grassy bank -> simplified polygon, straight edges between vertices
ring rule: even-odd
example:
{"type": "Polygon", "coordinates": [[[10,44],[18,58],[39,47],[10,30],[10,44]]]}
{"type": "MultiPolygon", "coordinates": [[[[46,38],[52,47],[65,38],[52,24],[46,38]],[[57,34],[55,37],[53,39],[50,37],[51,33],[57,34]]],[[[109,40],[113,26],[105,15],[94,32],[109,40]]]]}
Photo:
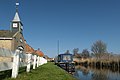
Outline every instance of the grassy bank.
{"type": "Polygon", "coordinates": [[[52,63],[48,63],[46,64],[41,66],[34,70],[31,70],[29,73],[25,72],[20,73],[16,79],[14,79],[8,78],[4,80],[75,80],[77,79],[73,78],[73,76],[69,74],[65,71],[58,67],[52,63]]]}

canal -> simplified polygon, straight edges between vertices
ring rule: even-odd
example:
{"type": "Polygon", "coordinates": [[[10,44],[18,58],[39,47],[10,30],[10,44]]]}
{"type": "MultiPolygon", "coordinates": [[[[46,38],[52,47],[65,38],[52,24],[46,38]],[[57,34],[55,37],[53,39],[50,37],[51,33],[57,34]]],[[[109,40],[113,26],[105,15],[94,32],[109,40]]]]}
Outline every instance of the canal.
{"type": "Polygon", "coordinates": [[[79,80],[120,80],[120,69],[119,68],[115,69],[109,69],[101,68],[103,69],[99,68],[94,68],[96,67],[92,68],[94,67],[88,67],[80,66],[81,65],[75,67],[75,69],[76,69],[74,74],[72,75],[75,77],[79,80]]]}

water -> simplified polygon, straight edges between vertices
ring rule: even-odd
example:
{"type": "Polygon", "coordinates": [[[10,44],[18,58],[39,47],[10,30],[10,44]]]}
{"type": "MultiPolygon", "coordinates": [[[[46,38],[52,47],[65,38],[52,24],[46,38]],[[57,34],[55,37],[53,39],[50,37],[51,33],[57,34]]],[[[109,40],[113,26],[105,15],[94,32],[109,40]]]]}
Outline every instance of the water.
{"type": "Polygon", "coordinates": [[[120,69],[99,69],[87,67],[80,66],[76,66],[76,70],[74,74],[74,78],[75,77],[79,80],[120,80],[120,69]]]}

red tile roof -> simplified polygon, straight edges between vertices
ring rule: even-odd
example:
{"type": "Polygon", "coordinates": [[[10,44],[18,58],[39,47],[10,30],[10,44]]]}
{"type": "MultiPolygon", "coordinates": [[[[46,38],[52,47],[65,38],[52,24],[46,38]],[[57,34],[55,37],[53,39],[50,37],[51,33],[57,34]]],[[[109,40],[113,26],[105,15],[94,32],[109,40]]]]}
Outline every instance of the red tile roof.
{"type": "Polygon", "coordinates": [[[26,46],[26,53],[37,54],[39,56],[43,57],[44,55],[44,53],[38,49],[39,50],[34,50],[32,47],[27,44],[26,44],[25,48],[26,46]]]}
{"type": "Polygon", "coordinates": [[[30,46],[27,44],[25,44],[26,49],[26,53],[34,53],[35,50],[30,46]]]}
{"type": "Polygon", "coordinates": [[[44,55],[44,53],[43,52],[39,50],[35,50],[35,54],[37,54],[39,56],[43,57],[44,55]]]}

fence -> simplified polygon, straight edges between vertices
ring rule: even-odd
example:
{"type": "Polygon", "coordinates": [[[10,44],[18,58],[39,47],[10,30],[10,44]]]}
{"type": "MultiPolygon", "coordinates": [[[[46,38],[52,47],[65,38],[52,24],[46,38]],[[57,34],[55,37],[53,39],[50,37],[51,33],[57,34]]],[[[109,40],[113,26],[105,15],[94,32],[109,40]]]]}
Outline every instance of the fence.
{"type": "Polygon", "coordinates": [[[47,60],[42,57],[36,56],[38,55],[28,54],[22,53],[21,51],[17,49],[15,52],[11,52],[11,51],[6,49],[0,48],[0,71],[3,71],[12,69],[12,74],[11,72],[12,76],[10,77],[15,78],[16,78],[18,74],[19,68],[19,67],[23,67],[26,66],[26,71],[29,72],[30,70],[31,65],[33,65],[33,69],[37,68],[35,67],[39,67],[39,66],[44,64],[47,63],[47,60]]]}

